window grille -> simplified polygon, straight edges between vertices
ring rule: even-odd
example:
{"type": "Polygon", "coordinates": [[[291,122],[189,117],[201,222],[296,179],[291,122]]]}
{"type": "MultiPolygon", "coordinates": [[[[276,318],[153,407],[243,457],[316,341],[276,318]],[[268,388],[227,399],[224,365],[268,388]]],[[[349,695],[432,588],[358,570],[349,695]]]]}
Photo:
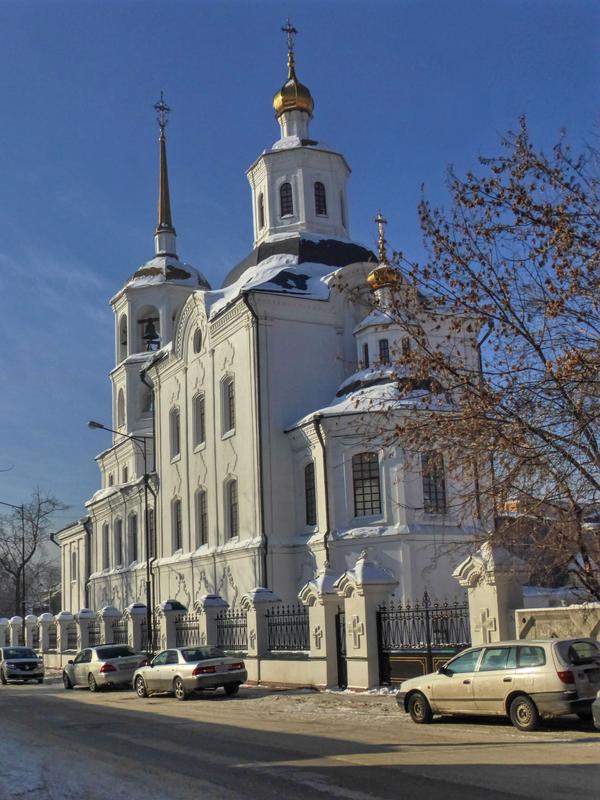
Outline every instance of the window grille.
{"type": "Polygon", "coordinates": [[[380,363],[385,365],[389,364],[390,360],[389,348],[389,344],[387,339],[379,339],[379,357],[380,363]]]}
{"type": "Polygon", "coordinates": [[[377,453],[362,452],[352,457],[352,465],[355,517],[375,515],[381,513],[381,502],[380,487],[379,464],[377,453]]]}
{"type": "Polygon", "coordinates": [[[173,502],[172,510],[173,522],[173,550],[176,551],[182,548],[182,526],[181,505],[181,501],[178,499],[173,502]]]}
{"type": "Polygon", "coordinates": [[[194,432],[194,445],[197,446],[204,443],[205,439],[205,399],[204,394],[199,394],[194,399],[193,411],[194,413],[194,424],[193,428],[194,432]]]}
{"type": "Polygon", "coordinates": [[[129,517],[129,557],[130,563],[138,560],[138,544],[137,521],[137,515],[132,513],[129,517]]]}
{"type": "Polygon", "coordinates": [[[423,504],[425,513],[434,513],[441,514],[446,513],[447,508],[445,478],[445,474],[443,458],[441,453],[432,452],[423,454],[421,458],[423,489],[423,504]]]}
{"type": "Polygon", "coordinates": [[[223,415],[223,434],[227,433],[235,428],[236,419],[235,398],[235,384],[233,378],[227,378],[222,385],[222,391],[223,395],[222,399],[223,415]]]}
{"type": "Polygon", "coordinates": [[[122,529],[122,522],[119,518],[115,523],[115,565],[120,567],[123,563],[123,552],[122,529]]]}
{"type": "Polygon", "coordinates": [[[306,521],[306,525],[315,526],[317,521],[316,510],[315,472],[313,461],[306,465],[304,472],[305,482],[305,499],[306,521]]]}
{"type": "Polygon", "coordinates": [[[315,206],[316,216],[327,216],[326,193],[324,183],[318,181],[314,183],[315,206]]]}
{"type": "Polygon", "coordinates": [[[258,199],[258,225],[259,229],[263,228],[265,224],[264,198],[264,196],[260,192],[258,199]]]}
{"type": "Polygon", "coordinates": [[[290,182],[285,182],[280,187],[280,217],[292,216],[294,212],[293,204],[292,188],[290,182]]]}
{"type": "Polygon", "coordinates": [[[110,564],[109,549],[109,528],[108,524],[104,524],[102,528],[102,561],[103,569],[108,569],[110,564]]]}
{"type": "Polygon", "coordinates": [[[228,524],[229,522],[229,537],[232,538],[239,534],[239,516],[238,493],[237,480],[230,480],[227,486],[228,524]]]}
{"type": "Polygon", "coordinates": [[[197,493],[197,546],[199,546],[207,543],[208,539],[208,527],[207,504],[207,498],[206,491],[202,490],[197,493]]]}
{"type": "Polygon", "coordinates": [[[366,342],[363,346],[363,355],[364,369],[368,368],[370,363],[369,358],[369,346],[366,342]]]}
{"type": "Polygon", "coordinates": [[[172,459],[180,454],[181,441],[180,434],[180,414],[178,409],[173,409],[170,415],[171,455],[172,459]]]}

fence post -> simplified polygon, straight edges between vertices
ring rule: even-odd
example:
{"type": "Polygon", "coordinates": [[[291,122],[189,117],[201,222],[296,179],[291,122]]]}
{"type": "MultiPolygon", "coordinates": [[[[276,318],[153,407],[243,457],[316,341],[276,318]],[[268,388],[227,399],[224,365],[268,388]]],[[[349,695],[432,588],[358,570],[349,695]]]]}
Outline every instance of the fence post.
{"type": "MultiPolygon", "coordinates": [[[[312,581],[308,582],[301,590],[298,596],[302,603],[308,607],[310,647],[309,654],[309,659],[323,662],[322,680],[314,681],[328,688],[338,685],[336,627],[336,616],[339,605],[339,599],[334,586],[334,579],[327,563],[312,581]]],[[[322,670],[318,669],[320,675],[322,670]]]]}
{"type": "Polygon", "coordinates": [[[14,615],[16,616],[11,617],[9,621],[10,635],[10,643],[12,647],[21,645],[22,633],[22,627],[23,621],[22,617],[14,615]]]}
{"type": "Polygon", "coordinates": [[[142,640],[142,632],[143,624],[146,619],[146,605],[139,603],[133,603],[126,608],[123,614],[127,621],[128,635],[128,643],[136,652],[140,652],[144,644],[142,640]]]}
{"type": "Polygon", "coordinates": [[[338,594],[345,599],[346,643],[346,652],[348,688],[363,689],[379,686],[379,651],[377,617],[378,606],[385,600],[398,584],[396,578],[388,571],[368,559],[367,553],[363,550],[353,570],[346,571],[335,583],[338,594]]]}
{"type": "Polygon", "coordinates": [[[100,640],[105,644],[112,644],[114,640],[113,637],[113,630],[112,626],[113,620],[121,618],[122,614],[117,608],[110,606],[105,606],[98,612],[98,616],[100,627],[100,640]]]}
{"type": "Polygon", "coordinates": [[[9,642],[9,620],[4,617],[0,617],[0,647],[8,646],[9,642]]]}
{"type": "Polygon", "coordinates": [[[25,640],[24,645],[27,647],[34,648],[34,629],[38,623],[38,619],[35,615],[29,614],[25,617],[25,640]]]}
{"type": "Polygon", "coordinates": [[[260,683],[260,658],[268,653],[268,634],[266,612],[269,606],[281,602],[279,597],[271,591],[262,587],[258,587],[240,597],[240,605],[247,615],[247,632],[248,642],[246,662],[248,674],[248,681],[260,683]]]}
{"type": "MultiPolygon", "coordinates": [[[[90,609],[83,608],[74,616],[79,629],[78,640],[78,649],[88,648],[90,639],[89,630],[91,623],[97,619],[96,613],[90,609]]],[[[65,636],[64,644],[66,645],[66,626],[64,630],[65,636]]],[[[64,648],[61,639],[61,652],[63,652],[65,648],[64,648]]]]}
{"type": "Polygon", "coordinates": [[[217,646],[217,615],[224,609],[228,608],[228,603],[219,595],[209,594],[203,596],[194,603],[194,609],[199,617],[200,640],[202,644],[217,646]]]}
{"type": "MultiPolygon", "coordinates": [[[[68,626],[75,618],[70,612],[62,611],[55,616],[57,627],[57,645],[56,650],[58,654],[68,650],[68,626]]],[[[87,645],[87,638],[86,643],[82,645],[82,642],[81,636],[78,636],[78,645],[79,649],[87,645]]]]}
{"type": "Polygon", "coordinates": [[[49,626],[54,623],[54,616],[48,612],[44,612],[39,616],[38,621],[40,632],[40,652],[45,653],[49,651],[49,626]]]}
{"type": "Polygon", "coordinates": [[[160,604],[157,611],[157,620],[160,633],[160,649],[176,648],[176,634],[175,619],[178,615],[186,612],[188,610],[179,601],[173,600],[167,600],[160,604]]]}

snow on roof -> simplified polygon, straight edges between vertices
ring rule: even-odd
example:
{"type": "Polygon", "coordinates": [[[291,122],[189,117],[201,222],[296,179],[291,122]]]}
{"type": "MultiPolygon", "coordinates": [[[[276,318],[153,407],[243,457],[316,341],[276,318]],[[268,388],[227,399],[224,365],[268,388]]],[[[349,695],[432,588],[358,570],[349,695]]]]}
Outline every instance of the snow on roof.
{"type": "Polygon", "coordinates": [[[337,395],[343,394],[345,389],[355,384],[361,384],[386,380],[391,381],[398,377],[398,367],[387,365],[377,365],[356,372],[344,380],[339,389],[337,395]]]}
{"type": "Polygon", "coordinates": [[[324,280],[331,272],[331,267],[323,264],[306,263],[298,264],[298,257],[290,254],[276,254],[265,259],[255,266],[247,268],[236,282],[219,290],[209,291],[204,294],[207,315],[211,318],[243,294],[252,291],[268,292],[306,297],[315,300],[328,300],[330,291],[324,280]]]}
{"type": "Polygon", "coordinates": [[[296,239],[301,239],[314,242],[327,241],[339,241],[345,243],[351,242],[354,244],[367,249],[365,245],[345,237],[328,233],[326,234],[321,234],[313,232],[302,231],[293,233],[287,232],[274,233],[265,237],[264,241],[269,242],[284,241],[296,239]]]}
{"type": "Polygon", "coordinates": [[[368,327],[373,326],[384,325],[388,326],[395,321],[391,312],[387,312],[379,308],[375,308],[354,328],[353,333],[355,334],[368,327]]]}
{"type": "Polygon", "coordinates": [[[209,288],[209,284],[205,277],[198,270],[174,257],[168,256],[157,256],[141,266],[127,282],[122,289],[139,288],[167,283],[198,288],[209,288]]]}
{"type": "Polygon", "coordinates": [[[313,140],[302,139],[296,135],[283,137],[278,140],[272,145],[271,150],[282,150],[308,146],[314,149],[335,152],[325,144],[321,142],[313,140]]]}

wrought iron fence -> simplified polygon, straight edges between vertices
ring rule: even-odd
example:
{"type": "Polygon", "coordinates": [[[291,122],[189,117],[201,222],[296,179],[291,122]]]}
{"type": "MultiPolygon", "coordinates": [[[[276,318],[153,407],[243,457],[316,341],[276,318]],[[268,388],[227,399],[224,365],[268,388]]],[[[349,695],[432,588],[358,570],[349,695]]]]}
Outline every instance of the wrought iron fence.
{"type": "Polygon", "coordinates": [[[66,643],[66,650],[77,650],[78,646],[78,636],[77,625],[75,621],[71,621],[66,627],[67,638],[66,643]]]}
{"type": "Polygon", "coordinates": [[[39,624],[36,624],[32,630],[32,646],[34,650],[39,650],[40,646],[40,635],[39,624]]]}
{"type": "Polygon", "coordinates": [[[245,611],[233,609],[225,609],[218,613],[216,620],[217,646],[226,651],[246,652],[248,646],[247,623],[247,615],[245,611]]]}
{"type": "Polygon", "coordinates": [[[470,632],[468,604],[456,601],[452,603],[431,601],[426,591],[421,602],[410,604],[384,604],[379,608],[380,646],[385,650],[423,649],[429,646],[436,647],[467,647],[470,643],[470,632]]]}
{"type": "Polygon", "coordinates": [[[101,641],[100,624],[98,620],[93,620],[88,623],[88,643],[90,647],[94,647],[100,645],[101,641]]]}
{"type": "Polygon", "coordinates": [[[176,646],[180,647],[185,646],[196,646],[202,644],[200,634],[199,624],[200,620],[197,614],[186,613],[175,617],[176,646]]]}
{"type": "Polygon", "coordinates": [[[112,633],[112,639],[114,644],[128,644],[128,625],[126,617],[121,617],[121,618],[113,620],[111,625],[112,633]]]}
{"type": "Polygon", "coordinates": [[[161,648],[160,631],[158,626],[155,620],[153,626],[153,634],[152,641],[149,641],[147,625],[147,620],[145,617],[141,623],[141,650],[147,653],[155,653],[161,648]]]}
{"type": "Polygon", "coordinates": [[[57,651],[57,623],[54,621],[48,625],[48,651],[57,651]]]}
{"type": "Polygon", "coordinates": [[[267,610],[266,614],[268,639],[268,650],[272,652],[283,651],[301,651],[310,649],[309,634],[309,627],[308,608],[303,605],[279,605],[267,610]]]}

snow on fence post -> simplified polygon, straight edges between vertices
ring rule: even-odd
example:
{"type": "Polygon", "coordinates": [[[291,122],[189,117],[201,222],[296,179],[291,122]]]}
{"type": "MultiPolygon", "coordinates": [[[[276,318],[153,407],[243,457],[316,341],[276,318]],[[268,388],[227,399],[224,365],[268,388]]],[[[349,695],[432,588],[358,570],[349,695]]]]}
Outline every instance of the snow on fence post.
{"type": "Polygon", "coordinates": [[[177,635],[175,622],[175,618],[179,615],[188,611],[178,600],[169,599],[160,604],[157,611],[157,626],[159,630],[158,644],[160,645],[159,649],[166,649],[176,647],[177,635]]]}
{"type": "Polygon", "coordinates": [[[40,634],[39,639],[39,652],[46,653],[50,650],[49,641],[49,632],[50,626],[55,624],[54,616],[46,611],[38,617],[38,622],[40,634]]]}
{"type": "Polygon", "coordinates": [[[268,654],[268,632],[266,612],[273,604],[281,602],[280,598],[270,590],[262,587],[258,587],[243,595],[240,601],[240,606],[247,616],[247,650],[246,663],[249,681],[258,682],[260,678],[259,661],[261,657],[268,654]]]}
{"type": "Polygon", "coordinates": [[[340,601],[334,586],[334,579],[328,566],[326,564],[317,574],[315,578],[304,586],[299,593],[298,597],[304,605],[308,606],[310,649],[308,658],[323,662],[323,671],[319,666],[316,671],[323,676],[314,682],[330,687],[338,686],[338,675],[336,629],[336,616],[338,612],[340,601]]]}
{"type": "Polygon", "coordinates": [[[147,645],[143,640],[143,624],[146,620],[146,605],[141,603],[133,603],[124,610],[123,615],[127,622],[128,638],[128,643],[136,652],[140,652],[147,645]]]}
{"type": "MultiPolygon", "coordinates": [[[[70,612],[62,611],[54,617],[56,621],[57,637],[56,652],[61,653],[68,650],[68,630],[69,626],[76,618],[70,612]]],[[[81,638],[79,635],[78,642],[80,648],[86,645],[81,645],[81,638]]]]}
{"type": "Polygon", "coordinates": [[[208,594],[203,596],[194,603],[194,609],[198,615],[199,619],[200,639],[202,644],[217,646],[217,617],[220,612],[228,608],[228,604],[221,596],[213,594],[208,594]]]}
{"type": "MultiPolygon", "coordinates": [[[[80,650],[96,644],[93,640],[93,636],[90,635],[90,628],[95,628],[98,622],[97,614],[90,609],[83,608],[74,616],[79,629],[78,638],[78,646],[80,650]]],[[[66,644],[66,629],[65,632],[64,648],[61,642],[61,651],[64,651],[66,644]]]]}
{"type": "Polygon", "coordinates": [[[104,644],[112,644],[114,640],[113,629],[113,620],[121,618],[122,614],[117,608],[110,606],[105,606],[98,612],[97,616],[99,621],[100,631],[100,641],[104,644]]]}
{"type": "Polygon", "coordinates": [[[377,624],[377,611],[380,604],[387,599],[399,583],[392,573],[369,560],[367,552],[363,550],[353,570],[347,570],[334,584],[339,596],[345,599],[346,655],[348,688],[357,689],[373,688],[379,686],[379,662],[377,624]]]}
{"type": "Polygon", "coordinates": [[[9,619],[10,637],[10,642],[11,646],[24,646],[23,637],[23,621],[22,617],[15,615],[9,619]]]}
{"type": "Polygon", "coordinates": [[[9,642],[9,620],[4,617],[0,617],[0,647],[8,646],[9,642]]]}
{"type": "Polygon", "coordinates": [[[38,624],[38,619],[35,615],[29,614],[25,617],[25,639],[24,646],[32,648],[37,647],[34,643],[35,633],[35,629],[38,624]]]}

